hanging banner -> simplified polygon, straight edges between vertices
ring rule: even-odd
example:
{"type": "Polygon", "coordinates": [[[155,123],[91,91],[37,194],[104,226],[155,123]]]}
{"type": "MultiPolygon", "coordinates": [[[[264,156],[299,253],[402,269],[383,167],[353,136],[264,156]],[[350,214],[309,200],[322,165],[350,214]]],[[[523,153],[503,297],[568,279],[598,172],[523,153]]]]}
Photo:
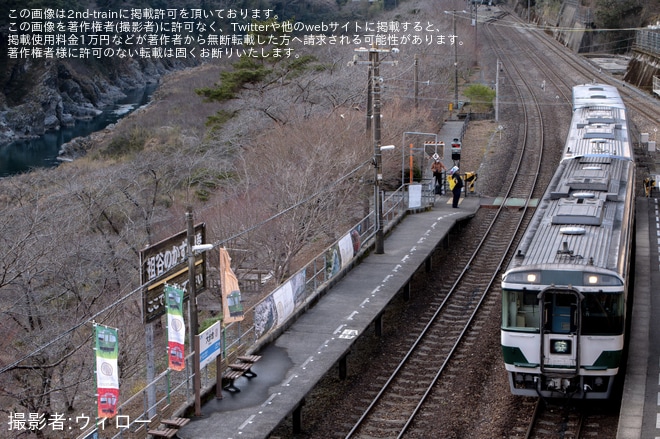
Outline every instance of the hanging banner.
{"type": "Polygon", "coordinates": [[[95,329],[96,371],[97,397],[97,404],[98,416],[102,418],[113,418],[117,413],[117,404],[119,396],[118,363],[118,342],[117,329],[112,328],[100,325],[95,325],[95,329]]]}
{"type": "Polygon", "coordinates": [[[231,268],[231,259],[225,248],[220,248],[220,270],[223,306],[223,320],[225,324],[228,323],[242,321],[244,317],[244,314],[238,280],[231,268]]]}
{"type": "Polygon", "coordinates": [[[185,367],[185,358],[184,354],[185,338],[185,326],[183,318],[183,312],[184,290],[170,285],[165,285],[164,290],[167,308],[167,316],[168,322],[167,326],[168,340],[168,354],[169,368],[176,371],[182,371],[185,367]]]}

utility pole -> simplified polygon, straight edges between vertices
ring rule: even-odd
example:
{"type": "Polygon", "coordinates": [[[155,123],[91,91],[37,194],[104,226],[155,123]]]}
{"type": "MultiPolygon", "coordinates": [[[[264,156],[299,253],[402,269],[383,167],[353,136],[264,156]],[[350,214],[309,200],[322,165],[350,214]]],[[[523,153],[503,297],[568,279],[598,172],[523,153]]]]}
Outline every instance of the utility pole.
{"type": "Polygon", "coordinates": [[[415,54],[414,57],[414,102],[415,108],[418,108],[418,96],[419,92],[418,71],[418,54],[415,54]]]}
{"type": "Polygon", "coordinates": [[[498,57],[496,65],[496,82],[495,87],[496,85],[495,92],[496,90],[495,103],[495,122],[499,121],[499,81],[500,61],[498,57]]]}
{"type": "MultiPolygon", "coordinates": [[[[378,48],[374,43],[370,49],[362,48],[356,49],[356,52],[368,52],[369,76],[369,90],[367,114],[367,122],[369,127],[369,121],[373,119],[372,129],[372,134],[374,154],[373,161],[375,170],[374,181],[374,203],[375,225],[375,254],[384,254],[384,241],[382,196],[380,186],[382,179],[381,133],[381,80],[379,67],[381,63],[379,56],[380,53],[390,53],[389,49],[378,48]],[[370,110],[372,118],[369,116],[370,110]]],[[[356,59],[353,64],[359,63],[356,59]]]]}
{"type": "Polygon", "coordinates": [[[194,411],[194,416],[201,416],[201,398],[200,394],[201,382],[201,378],[199,348],[199,343],[197,335],[198,331],[198,313],[196,297],[195,262],[195,256],[193,251],[194,241],[194,227],[192,206],[188,206],[186,211],[187,233],[188,269],[189,273],[188,288],[189,297],[190,345],[193,350],[193,387],[195,396],[194,411]]]}
{"type": "Polygon", "coordinates": [[[474,8],[475,14],[474,18],[475,36],[474,35],[475,42],[474,46],[475,58],[475,64],[476,64],[478,56],[477,57],[478,45],[478,30],[477,26],[478,22],[478,5],[479,5],[476,1],[472,3],[474,8]]]}
{"type": "Polygon", "coordinates": [[[368,59],[369,61],[367,89],[367,100],[366,123],[366,132],[367,138],[370,138],[372,131],[373,107],[372,97],[373,67],[373,61],[372,52],[369,52],[368,59]]]}
{"type": "Polygon", "coordinates": [[[458,110],[458,68],[457,47],[458,45],[456,39],[456,23],[455,16],[456,12],[455,9],[452,13],[453,30],[454,46],[454,61],[455,73],[454,77],[455,81],[454,88],[454,110],[458,110]]]}
{"type": "Polygon", "coordinates": [[[374,55],[373,66],[373,101],[374,125],[373,136],[375,164],[375,194],[376,223],[375,254],[384,254],[384,249],[383,212],[380,185],[382,178],[382,156],[380,148],[381,140],[381,107],[379,61],[378,52],[370,52],[374,55]]]}

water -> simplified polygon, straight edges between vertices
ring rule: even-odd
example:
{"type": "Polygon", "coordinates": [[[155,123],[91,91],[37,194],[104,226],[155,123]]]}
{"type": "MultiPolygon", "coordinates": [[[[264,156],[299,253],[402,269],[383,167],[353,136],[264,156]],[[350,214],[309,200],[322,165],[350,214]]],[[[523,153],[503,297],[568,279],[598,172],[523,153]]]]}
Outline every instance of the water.
{"type": "Polygon", "coordinates": [[[103,110],[101,114],[93,119],[85,121],[77,121],[73,127],[64,127],[57,131],[50,131],[39,137],[34,139],[16,141],[0,147],[0,178],[26,172],[36,168],[57,166],[60,162],[57,158],[61,145],[68,142],[77,137],[86,136],[103,129],[110,124],[117,122],[120,118],[148,102],[158,84],[153,84],[141,89],[133,90],[126,92],[127,96],[121,100],[103,110]]]}

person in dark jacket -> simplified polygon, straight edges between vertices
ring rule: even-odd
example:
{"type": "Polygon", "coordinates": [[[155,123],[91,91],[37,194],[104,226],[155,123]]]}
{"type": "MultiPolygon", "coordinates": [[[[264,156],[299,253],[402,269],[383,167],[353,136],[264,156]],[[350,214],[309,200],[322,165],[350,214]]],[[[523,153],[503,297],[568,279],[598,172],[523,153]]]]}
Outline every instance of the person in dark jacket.
{"type": "Polygon", "coordinates": [[[443,179],[442,175],[442,171],[446,171],[447,169],[443,163],[438,159],[436,159],[432,164],[431,168],[433,176],[435,179],[435,184],[436,186],[440,186],[443,179]]]}
{"type": "Polygon", "coordinates": [[[458,208],[458,204],[460,199],[461,191],[463,187],[463,180],[461,179],[458,167],[454,166],[449,171],[448,182],[451,190],[453,194],[452,207],[454,208],[458,208]]]}

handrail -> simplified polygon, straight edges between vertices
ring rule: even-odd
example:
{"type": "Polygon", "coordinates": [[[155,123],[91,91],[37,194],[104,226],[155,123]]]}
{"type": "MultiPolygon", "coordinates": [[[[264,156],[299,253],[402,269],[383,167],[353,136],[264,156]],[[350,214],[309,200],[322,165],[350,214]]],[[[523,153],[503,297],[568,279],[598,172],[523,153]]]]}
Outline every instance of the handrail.
{"type": "MultiPolygon", "coordinates": [[[[180,404],[178,411],[183,412],[193,401],[192,383],[193,375],[192,359],[193,353],[189,352],[186,358],[186,367],[182,373],[172,374],[169,369],[161,373],[150,383],[123,402],[118,408],[118,414],[131,413],[127,424],[120,427],[112,439],[119,439],[145,425],[146,421],[150,419],[149,413],[156,413],[162,406],[169,406],[174,400],[180,404]],[[152,386],[156,387],[158,396],[154,406],[147,407],[147,390],[152,386]],[[139,404],[140,397],[144,400],[139,404]]],[[[305,282],[305,296],[302,307],[288,319],[295,319],[304,312],[304,308],[327,289],[335,278],[342,276],[351,269],[352,264],[338,273],[328,274],[327,268],[329,251],[339,242],[335,241],[295,273],[292,277],[303,271],[307,274],[305,282]]],[[[250,323],[251,319],[247,318],[242,322],[232,323],[223,328],[224,349],[222,367],[227,367],[226,361],[227,356],[233,356],[237,353],[252,352],[270,340],[268,335],[259,338],[256,333],[254,322],[250,323]]],[[[383,226],[386,233],[402,220],[408,210],[408,183],[393,191],[383,195],[383,226]]],[[[361,253],[353,258],[358,259],[375,245],[375,222],[372,210],[348,231],[359,230],[362,246],[361,253]]],[[[215,383],[215,373],[221,372],[215,370],[216,366],[213,362],[203,368],[201,373],[202,389],[208,392],[215,383]]],[[[432,205],[434,198],[432,179],[422,181],[422,209],[432,205]]],[[[259,302],[245,311],[245,315],[249,316],[259,302]]],[[[265,297],[274,292],[279,285],[265,297]]]]}

